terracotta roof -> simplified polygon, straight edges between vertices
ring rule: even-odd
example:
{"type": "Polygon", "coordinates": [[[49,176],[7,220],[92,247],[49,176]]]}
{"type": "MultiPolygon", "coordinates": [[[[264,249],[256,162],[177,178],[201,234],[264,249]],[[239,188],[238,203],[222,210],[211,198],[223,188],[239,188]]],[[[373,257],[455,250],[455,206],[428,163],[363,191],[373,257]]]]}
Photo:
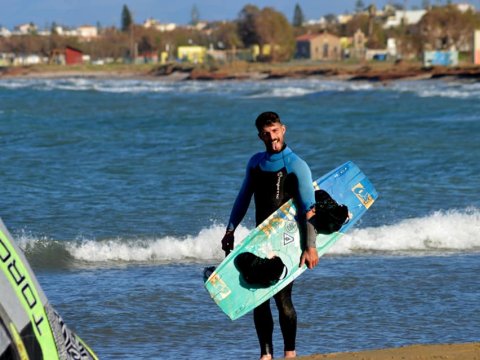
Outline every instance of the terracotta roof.
{"type": "Polygon", "coordinates": [[[308,41],[313,39],[317,37],[322,34],[304,34],[302,35],[297,37],[296,40],[299,41],[308,41]]]}
{"type": "Polygon", "coordinates": [[[296,39],[296,41],[310,41],[313,39],[320,37],[330,37],[337,38],[337,36],[329,33],[328,32],[324,32],[322,33],[310,34],[306,34],[298,36],[296,39]]]}

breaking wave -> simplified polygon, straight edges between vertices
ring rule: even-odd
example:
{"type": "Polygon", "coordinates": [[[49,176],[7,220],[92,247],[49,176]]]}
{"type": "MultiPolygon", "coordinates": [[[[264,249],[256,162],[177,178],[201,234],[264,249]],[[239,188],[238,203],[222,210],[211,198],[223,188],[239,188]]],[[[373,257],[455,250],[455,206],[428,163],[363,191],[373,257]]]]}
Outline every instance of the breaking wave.
{"type": "MultiPolygon", "coordinates": [[[[21,234],[15,238],[33,266],[44,267],[106,266],[132,264],[204,263],[213,261],[219,262],[225,257],[220,247],[220,240],[224,233],[224,226],[216,225],[202,230],[197,234],[182,238],[168,236],[159,238],[125,239],[120,238],[99,240],[95,239],[81,239],[69,241],[61,241],[21,234]]],[[[426,217],[407,219],[391,225],[354,229],[339,240],[330,250],[328,254],[333,255],[384,254],[415,256],[427,254],[441,255],[456,252],[480,252],[480,209],[470,208],[464,210],[438,211],[426,217]]],[[[236,231],[236,239],[243,239],[250,230],[241,226],[236,231]]]]}
{"type": "Polygon", "coordinates": [[[172,93],[182,94],[218,92],[220,87],[222,94],[251,98],[286,98],[307,96],[318,93],[336,93],[362,91],[391,91],[401,93],[409,92],[421,97],[440,97],[460,99],[478,98],[480,94],[480,84],[457,80],[444,81],[440,80],[401,80],[384,83],[379,83],[360,81],[348,81],[325,78],[269,80],[253,81],[179,81],[143,79],[122,79],[75,77],[66,77],[64,78],[17,78],[0,80],[0,89],[31,89],[39,91],[50,91],[54,90],[83,92],[88,91],[111,93],[145,94],[172,93]]]}

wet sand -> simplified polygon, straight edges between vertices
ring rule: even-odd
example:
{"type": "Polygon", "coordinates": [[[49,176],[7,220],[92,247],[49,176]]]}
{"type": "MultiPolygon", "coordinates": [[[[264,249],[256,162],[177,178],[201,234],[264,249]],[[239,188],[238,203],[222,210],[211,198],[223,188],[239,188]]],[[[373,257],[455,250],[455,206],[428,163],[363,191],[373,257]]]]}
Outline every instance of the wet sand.
{"type": "Polygon", "coordinates": [[[337,353],[312,355],[308,356],[299,356],[298,359],[307,360],[371,360],[444,360],[480,360],[480,342],[473,343],[453,344],[418,345],[415,345],[389,349],[372,350],[356,352],[337,353]]]}

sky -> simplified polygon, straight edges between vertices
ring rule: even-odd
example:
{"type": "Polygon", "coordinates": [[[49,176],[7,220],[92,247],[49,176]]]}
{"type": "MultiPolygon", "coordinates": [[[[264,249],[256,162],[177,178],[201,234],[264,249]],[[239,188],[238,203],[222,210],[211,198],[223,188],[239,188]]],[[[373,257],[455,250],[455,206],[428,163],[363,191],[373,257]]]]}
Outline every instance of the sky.
{"type": "MultiPolygon", "coordinates": [[[[142,23],[148,18],[153,18],[165,23],[187,24],[190,20],[193,7],[197,7],[201,20],[211,21],[216,20],[234,20],[245,4],[252,4],[262,8],[267,6],[272,7],[284,14],[292,22],[295,5],[299,4],[307,20],[317,19],[326,14],[340,14],[354,11],[356,0],[279,0],[275,1],[261,0],[230,1],[226,0],[0,0],[0,25],[12,30],[17,25],[32,22],[36,24],[40,29],[49,28],[52,22],[66,26],[74,27],[83,25],[120,26],[120,22],[123,5],[127,5],[133,16],[135,23],[142,23]]],[[[380,8],[389,3],[395,3],[404,4],[409,9],[415,6],[421,7],[423,0],[362,0],[365,5],[373,4],[380,8]]],[[[480,9],[480,0],[454,1],[455,2],[470,3],[480,9]]],[[[431,4],[444,4],[447,0],[430,0],[431,4]]]]}

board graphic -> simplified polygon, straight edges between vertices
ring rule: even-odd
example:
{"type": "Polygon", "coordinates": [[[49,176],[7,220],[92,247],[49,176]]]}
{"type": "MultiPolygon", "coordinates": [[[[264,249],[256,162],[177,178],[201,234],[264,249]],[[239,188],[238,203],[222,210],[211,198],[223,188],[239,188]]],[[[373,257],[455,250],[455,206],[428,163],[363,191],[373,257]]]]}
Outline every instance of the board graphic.
{"type": "Polygon", "coordinates": [[[96,354],[74,333],[67,327],[60,316],[49,303],[23,253],[17,245],[0,218],[0,356],[0,360],[12,359],[33,360],[39,359],[48,360],[97,360],[96,354]]]}
{"type": "MultiPolygon", "coordinates": [[[[299,263],[302,252],[299,231],[296,219],[296,208],[292,200],[284,204],[257,227],[249,233],[245,239],[233,250],[206,280],[205,286],[211,297],[224,312],[233,320],[237,319],[250,311],[277,293],[306,270],[306,266],[299,268],[299,263]],[[280,257],[287,268],[287,275],[274,285],[267,287],[254,286],[245,282],[234,263],[236,256],[245,252],[250,252],[262,258],[280,257]]],[[[377,191],[367,177],[354,163],[349,161],[316,180],[313,184],[316,190],[321,189],[326,191],[340,204],[347,205],[351,218],[338,231],[328,235],[318,234],[316,240],[318,253],[321,257],[346,231],[352,227],[371,206],[378,197],[377,191]]]]}

